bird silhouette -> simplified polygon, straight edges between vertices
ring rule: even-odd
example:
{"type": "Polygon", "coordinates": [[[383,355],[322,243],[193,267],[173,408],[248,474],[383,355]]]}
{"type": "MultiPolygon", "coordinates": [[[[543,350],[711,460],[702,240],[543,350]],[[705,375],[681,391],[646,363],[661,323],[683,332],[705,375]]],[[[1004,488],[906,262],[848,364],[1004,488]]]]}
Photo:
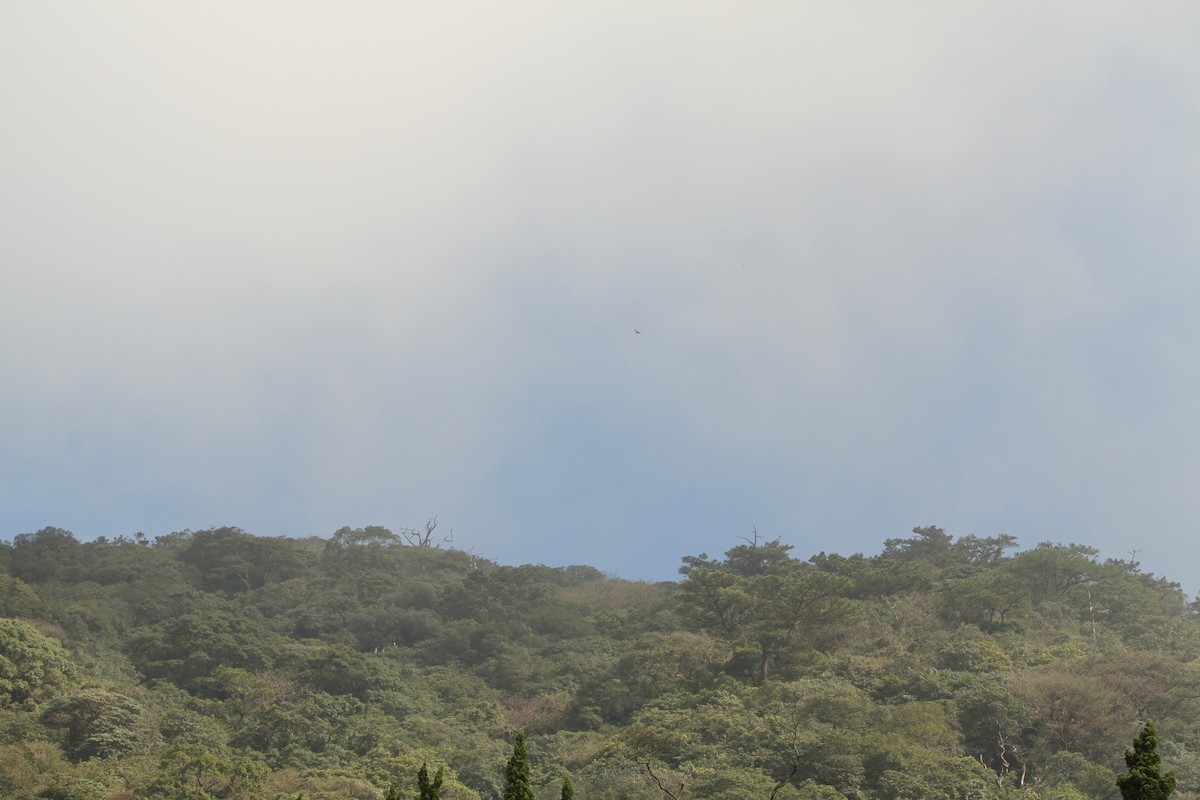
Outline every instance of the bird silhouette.
{"type": "Polygon", "coordinates": [[[641,334],[641,331],[635,328],[634,331],[635,334],[641,334]]]}

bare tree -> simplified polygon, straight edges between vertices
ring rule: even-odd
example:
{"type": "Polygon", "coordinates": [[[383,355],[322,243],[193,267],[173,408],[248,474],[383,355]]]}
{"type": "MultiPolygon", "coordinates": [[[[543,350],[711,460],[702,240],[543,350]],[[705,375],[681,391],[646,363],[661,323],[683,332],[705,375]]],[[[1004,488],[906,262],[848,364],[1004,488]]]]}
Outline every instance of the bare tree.
{"type": "MultiPolygon", "coordinates": [[[[1028,775],[1025,757],[1019,746],[1009,741],[1002,733],[997,736],[997,744],[999,749],[998,756],[1001,766],[998,772],[998,780],[997,785],[1002,788],[1006,779],[1012,775],[1018,789],[1025,789],[1028,775]]],[[[981,754],[980,761],[986,765],[981,754]]]]}
{"type": "Polygon", "coordinates": [[[752,525],[752,529],[753,537],[739,536],[738,538],[746,542],[752,548],[757,548],[760,537],[756,525],[752,525]]]}
{"type": "Polygon", "coordinates": [[[438,526],[438,521],[436,516],[427,519],[423,530],[412,528],[403,528],[398,532],[409,546],[437,549],[443,545],[453,543],[453,529],[446,534],[435,538],[435,531],[438,526]]]}

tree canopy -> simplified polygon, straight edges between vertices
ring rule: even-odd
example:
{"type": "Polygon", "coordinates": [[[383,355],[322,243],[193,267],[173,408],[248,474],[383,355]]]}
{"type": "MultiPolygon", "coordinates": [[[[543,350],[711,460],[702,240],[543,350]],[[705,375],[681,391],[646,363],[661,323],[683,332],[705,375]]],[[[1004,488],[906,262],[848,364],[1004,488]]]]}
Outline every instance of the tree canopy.
{"type": "Polygon", "coordinates": [[[1157,751],[1157,738],[1155,726],[1152,721],[1148,721],[1142,731],[1134,741],[1132,748],[1125,752],[1125,761],[1128,771],[1117,778],[1117,784],[1124,800],[1167,800],[1176,788],[1176,778],[1173,772],[1163,774],[1161,770],[1161,759],[1157,751]]]}
{"type": "Polygon", "coordinates": [[[886,540],[878,554],[816,553],[805,559],[779,537],[737,540],[722,556],[683,555],[679,580],[654,584],[621,580],[587,566],[503,565],[432,538],[432,519],[421,529],[340,528],[327,538],[260,537],[235,527],[86,541],[63,529],[47,528],[0,543],[0,796],[26,800],[136,800],[142,798],[332,800],[533,798],[783,800],[803,798],[1037,800],[1200,800],[1200,724],[1200,603],[1189,603],[1176,583],[1084,545],[1043,541],[1023,550],[1013,535],[958,536],[932,525],[886,540]]]}

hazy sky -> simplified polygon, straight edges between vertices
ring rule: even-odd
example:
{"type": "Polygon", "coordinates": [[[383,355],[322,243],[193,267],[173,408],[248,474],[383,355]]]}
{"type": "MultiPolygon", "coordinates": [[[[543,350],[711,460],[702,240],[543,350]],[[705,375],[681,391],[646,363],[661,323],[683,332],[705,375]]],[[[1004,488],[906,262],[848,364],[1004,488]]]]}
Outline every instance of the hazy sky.
{"type": "Polygon", "coordinates": [[[329,535],[342,525],[418,526],[435,514],[458,546],[505,563],[591,564],[627,578],[673,579],[681,555],[724,552],[752,529],[794,545],[796,554],[880,552],[884,540],[933,523],[953,534],[1084,543],[1200,589],[1200,7],[1194,2],[615,2],[580,3],[252,2],[7,2],[0,12],[0,539],[54,524],[85,538],[235,525],[260,535],[329,535]]]}

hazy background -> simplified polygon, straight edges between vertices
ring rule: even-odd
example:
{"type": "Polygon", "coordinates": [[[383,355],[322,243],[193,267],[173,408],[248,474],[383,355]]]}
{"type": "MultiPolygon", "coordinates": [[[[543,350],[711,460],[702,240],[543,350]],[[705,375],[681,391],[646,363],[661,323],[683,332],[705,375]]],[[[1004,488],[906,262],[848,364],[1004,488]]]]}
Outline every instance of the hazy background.
{"type": "Polygon", "coordinates": [[[1198,588],[1200,528],[1200,7],[1193,3],[744,3],[66,2],[9,0],[0,14],[0,539],[54,524],[85,538],[233,524],[260,535],[329,535],[341,525],[418,526],[435,514],[456,545],[505,562],[588,563],[627,578],[672,579],[682,554],[721,553],[753,529],[796,546],[796,553],[881,551],[883,539],[932,523],[953,533],[1086,543],[1198,588]]]}

